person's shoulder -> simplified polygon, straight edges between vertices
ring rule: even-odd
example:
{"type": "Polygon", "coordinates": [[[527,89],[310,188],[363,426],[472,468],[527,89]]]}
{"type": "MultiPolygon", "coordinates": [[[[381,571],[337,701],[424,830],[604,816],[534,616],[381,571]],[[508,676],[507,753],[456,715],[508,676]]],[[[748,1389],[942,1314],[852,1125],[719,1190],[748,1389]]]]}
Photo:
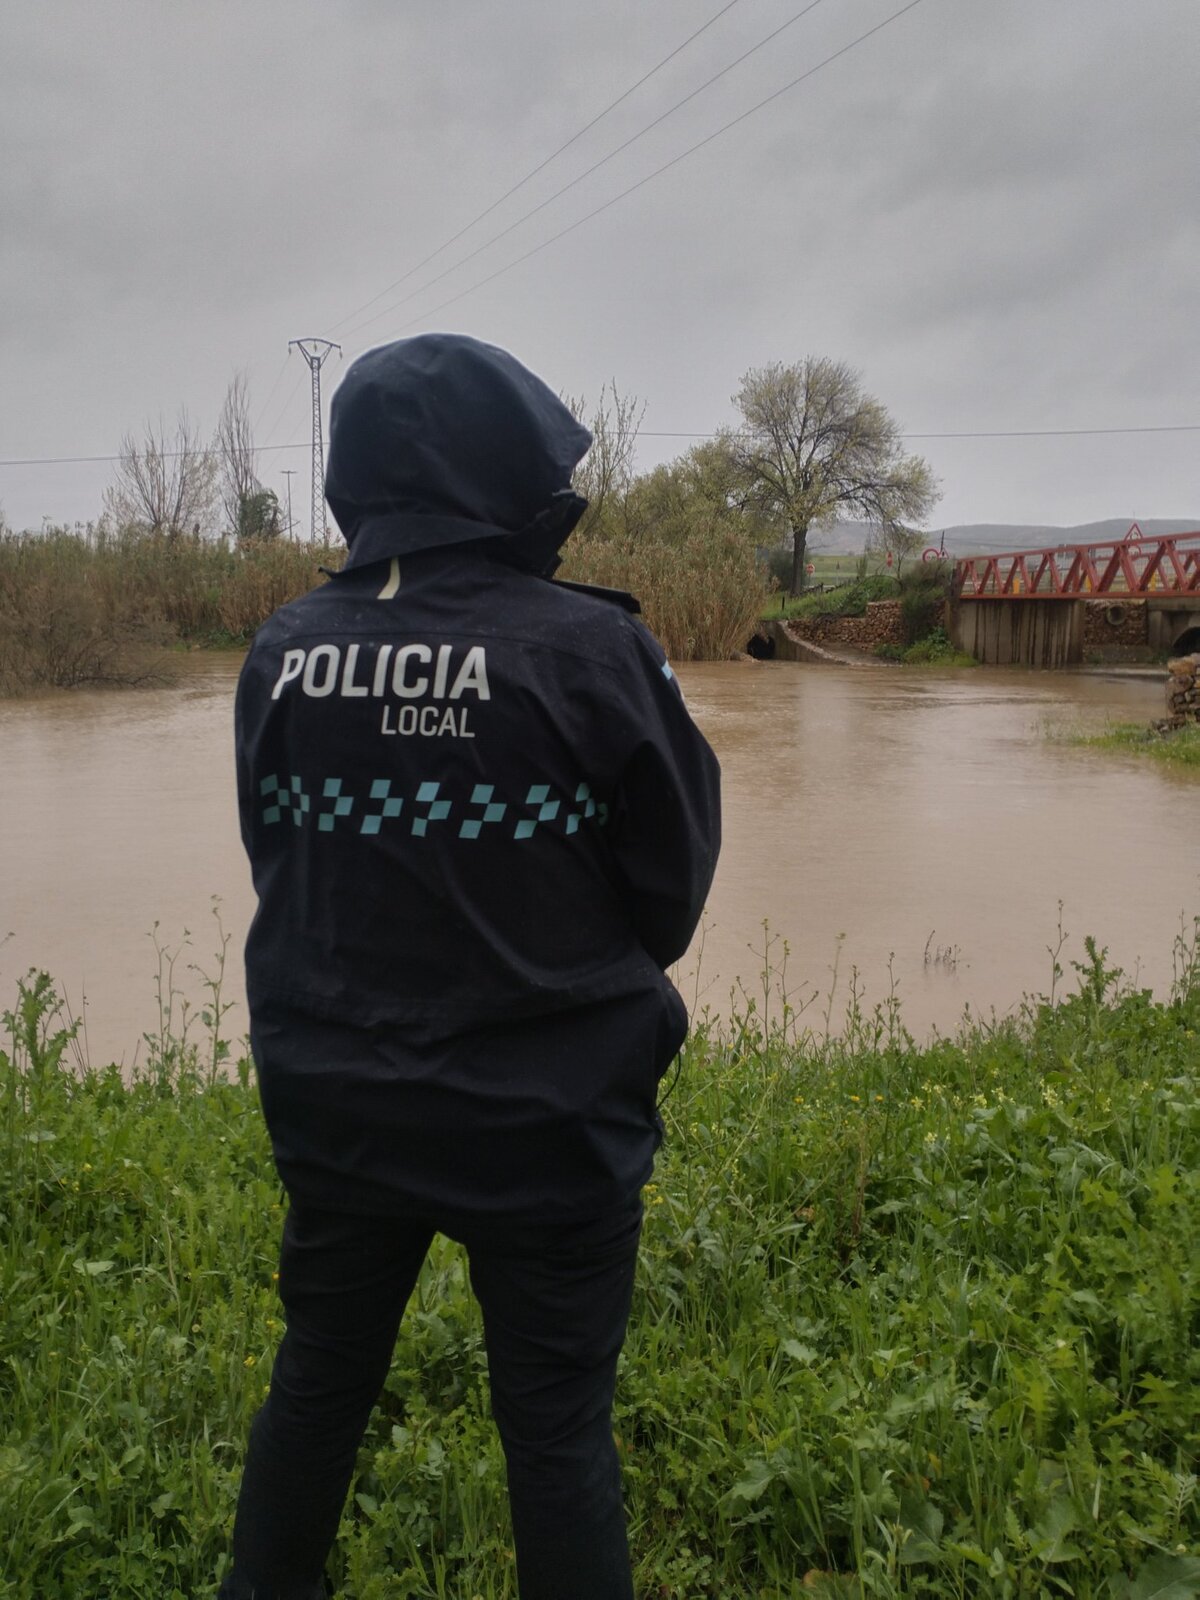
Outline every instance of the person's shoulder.
{"type": "Polygon", "coordinates": [[[553,640],[604,665],[618,667],[628,658],[634,638],[650,637],[640,617],[640,607],[634,597],[618,590],[532,577],[523,584],[521,610],[529,624],[548,642],[553,640]]]}
{"type": "Polygon", "coordinates": [[[608,674],[625,683],[631,676],[641,679],[663,677],[668,679],[672,676],[663,647],[641,616],[638,601],[624,591],[589,585],[535,579],[537,606],[542,609],[545,627],[543,637],[607,670],[608,674]]]}
{"type": "Polygon", "coordinates": [[[620,589],[598,585],[558,579],[550,580],[553,588],[583,597],[587,601],[593,601],[616,607],[630,615],[640,615],[641,609],[639,601],[630,593],[620,589]]]}

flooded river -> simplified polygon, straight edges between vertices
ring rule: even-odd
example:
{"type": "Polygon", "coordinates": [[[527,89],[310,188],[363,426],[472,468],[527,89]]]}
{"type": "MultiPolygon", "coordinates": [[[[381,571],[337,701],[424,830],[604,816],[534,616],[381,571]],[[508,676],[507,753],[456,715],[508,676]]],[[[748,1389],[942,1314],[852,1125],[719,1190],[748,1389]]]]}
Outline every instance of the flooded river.
{"type": "MultiPolygon", "coordinates": [[[[855,968],[869,1004],[895,991],[911,1032],[952,1031],[964,1012],[1011,1011],[1023,993],[1047,988],[1060,917],[1069,938],[1063,959],[1081,958],[1083,934],[1094,931],[1117,962],[1160,991],[1170,982],[1172,939],[1200,908],[1200,780],[1126,756],[1077,749],[1047,736],[1055,728],[1151,718],[1162,710],[1162,678],[988,670],[942,672],[765,664],[695,664],[679,672],[693,712],[722,760],[726,842],[703,933],[678,977],[689,1004],[727,1014],[737,984],[759,997],[763,965],[780,968],[787,943],[785,986],[813,1026],[842,1014],[855,968]]],[[[229,1037],[245,1033],[239,946],[254,905],[237,832],[230,726],[237,658],[191,658],[181,686],[127,694],[87,692],[0,705],[0,1010],[13,1001],[16,977],[33,965],[48,969],[85,1021],[89,1060],[144,1058],[141,1035],[158,1027],[156,942],[176,955],[172,981],[198,1012],[219,942],[213,902],[231,939],[225,974],[229,1037]]]]}

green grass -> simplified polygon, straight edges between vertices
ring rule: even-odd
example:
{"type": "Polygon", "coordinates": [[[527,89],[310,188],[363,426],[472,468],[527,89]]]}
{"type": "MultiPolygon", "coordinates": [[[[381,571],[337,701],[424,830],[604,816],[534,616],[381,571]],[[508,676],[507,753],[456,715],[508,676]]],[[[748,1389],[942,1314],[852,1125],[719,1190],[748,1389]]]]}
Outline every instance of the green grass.
{"type": "MultiPolygon", "coordinates": [[[[1065,998],[1027,1002],[1016,1019],[917,1047],[892,1007],[866,1014],[853,999],[840,1037],[829,1038],[768,994],[725,1030],[698,1027],[664,1111],[668,1137],[648,1202],[641,1268],[616,1407],[640,1600],[792,1600],[813,1594],[1176,1597],[1197,1593],[1200,1560],[1197,1485],[1200,1271],[1200,969],[1195,942],[1179,940],[1174,997],[1160,1002],[1125,985],[1091,943],[1065,998]]],[[[282,1318],[272,1282],[283,1204],[247,1064],[225,1077],[216,990],[204,1047],[178,1046],[167,1022],[151,1033],[148,1069],[131,1084],[114,1068],[78,1074],[48,978],[21,984],[0,1056],[0,1595],[5,1600],[193,1600],[213,1594],[227,1545],[247,1425],[263,1394],[282,1318]]],[[[439,1246],[429,1261],[364,1446],[330,1570],[341,1600],[516,1596],[500,1453],[488,1418],[481,1328],[457,1249],[439,1246]]]]}
{"type": "Polygon", "coordinates": [[[900,592],[899,582],[885,575],[878,574],[859,579],[851,576],[845,584],[826,592],[808,593],[792,598],[781,591],[772,594],[762,614],[763,619],[805,617],[828,615],[862,616],[871,601],[897,598],[900,592]]]}
{"type": "Polygon", "coordinates": [[[1099,734],[1074,733],[1068,736],[1068,742],[1078,746],[1103,750],[1135,752],[1170,766],[1200,768],[1200,725],[1188,726],[1161,734],[1148,724],[1114,724],[1099,734]]]}

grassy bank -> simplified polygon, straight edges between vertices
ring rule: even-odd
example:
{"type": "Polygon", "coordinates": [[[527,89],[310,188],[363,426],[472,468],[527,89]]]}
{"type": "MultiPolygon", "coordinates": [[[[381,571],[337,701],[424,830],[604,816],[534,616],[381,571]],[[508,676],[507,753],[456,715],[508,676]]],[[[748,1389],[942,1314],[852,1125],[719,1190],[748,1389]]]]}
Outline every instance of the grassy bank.
{"type": "Polygon", "coordinates": [[[816,590],[792,597],[780,589],[770,596],[762,612],[763,619],[813,618],[819,616],[862,616],[869,602],[898,598],[901,585],[889,575],[874,574],[855,577],[828,589],[816,590]]]}
{"type": "Polygon", "coordinates": [[[1068,736],[1068,743],[1081,747],[1138,754],[1168,766],[1200,769],[1200,724],[1161,733],[1146,724],[1117,724],[1097,734],[1074,733],[1068,736]]]}
{"type": "MultiPolygon", "coordinates": [[[[1124,988],[1093,947],[1060,1001],[1029,1003],[1018,1020],[919,1049],[889,1013],[850,1011],[839,1039],[797,1037],[798,1019],[750,1006],[724,1039],[701,1027],[665,1108],[668,1138],[647,1202],[643,1257],[616,1408],[641,1600],[777,1600],[824,1594],[1171,1597],[1197,1593],[1200,1547],[1196,1478],[1200,1211],[1200,964],[1181,940],[1175,996],[1163,1004],[1124,988]]],[[[272,1282],[282,1203],[248,1070],[220,1079],[218,1045],[185,1057],[156,1033],[146,1075],[127,1085],[115,1069],[76,1075],[47,979],[27,981],[4,1023],[0,1261],[0,1595],[6,1600],[190,1600],[213,1593],[227,1541],[246,1426],[265,1389],[281,1317],[272,1282]]],[[[500,1455],[488,1419],[481,1331],[458,1251],[444,1246],[430,1260],[363,1450],[332,1566],[342,1600],[515,1596],[500,1455]]]]}

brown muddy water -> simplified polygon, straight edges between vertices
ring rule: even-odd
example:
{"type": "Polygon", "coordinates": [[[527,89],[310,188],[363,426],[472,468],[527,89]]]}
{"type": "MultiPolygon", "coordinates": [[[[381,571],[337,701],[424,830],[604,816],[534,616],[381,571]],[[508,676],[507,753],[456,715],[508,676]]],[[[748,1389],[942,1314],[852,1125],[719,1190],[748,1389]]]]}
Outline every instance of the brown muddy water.
{"type": "MultiPolygon", "coordinates": [[[[1068,938],[1062,960],[1083,959],[1083,935],[1095,932],[1118,964],[1161,993],[1170,985],[1173,939],[1200,909],[1200,780],[1129,756],[1073,748],[1050,737],[1055,729],[1160,715],[1162,676],[820,667],[768,663],[688,665],[679,673],[693,713],[722,760],[726,842],[703,931],[677,977],[690,1006],[727,1016],[742,987],[762,1008],[762,969],[773,968],[771,1005],[777,1007],[780,981],[816,1032],[843,1017],[854,972],[868,1007],[896,994],[904,1023],[917,1036],[954,1030],[964,1013],[1006,1013],[1048,986],[1060,919],[1068,938]]],[[[33,966],[48,970],[82,1019],[90,1062],[145,1060],[144,1034],[159,1027],[159,975],[191,1009],[196,1037],[219,942],[214,903],[230,940],[225,970],[226,1036],[237,1042],[245,1032],[239,949],[254,904],[237,832],[231,737],[232,699],[239,661],[234,657],[189,658],[180,686],[125,694],[82,692],[0,705],[0,1010],[13,1003],[17,977],[33,966]],[[169,978],[155,944],[175,957],[169,978]]]]}

